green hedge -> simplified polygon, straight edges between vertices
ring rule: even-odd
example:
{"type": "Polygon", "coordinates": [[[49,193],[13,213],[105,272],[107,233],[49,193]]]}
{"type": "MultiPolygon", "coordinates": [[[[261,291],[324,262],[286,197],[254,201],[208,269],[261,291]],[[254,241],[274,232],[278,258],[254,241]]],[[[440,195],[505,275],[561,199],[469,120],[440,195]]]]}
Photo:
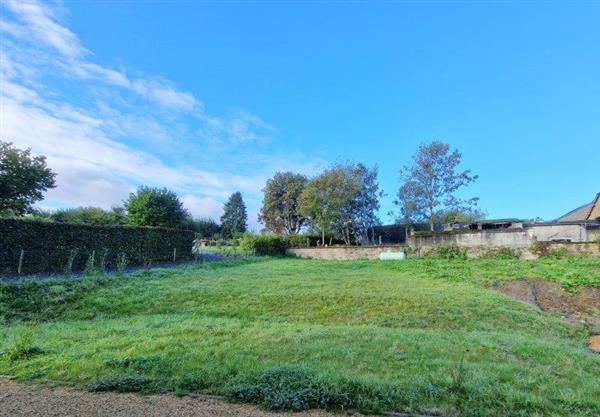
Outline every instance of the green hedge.
{"type": "Polygon", "coordinates": [[[115,269],[118,257],[125,255],[130,266],[141,265],[150,262],[172,261],[175,247],[177,259],[189,259],[192,255],[191,250],[195,232],[183,230],[147,227],[113,226],[95,226],[53,223],[26,220],[0,219],[0,275],[16,275],[22,248],[24,252],[21,274],[52,272],[64,272],[71,254],[76,250],[76,255],[73,261],[72,271],[83,271],[92,252],[97,266],[102,256],[106,252],[106,264],[109,269],[115,269]]]}
{"type": "Polygon", "coordinates": [[[288,236],[264,235],[258,235],[256,236],[249,234],[244,235],[240,241],[240,245],[241,249],[259,256],[282,256],[286,254],[286,250],[290,247],[290,242],[288,236]]]}

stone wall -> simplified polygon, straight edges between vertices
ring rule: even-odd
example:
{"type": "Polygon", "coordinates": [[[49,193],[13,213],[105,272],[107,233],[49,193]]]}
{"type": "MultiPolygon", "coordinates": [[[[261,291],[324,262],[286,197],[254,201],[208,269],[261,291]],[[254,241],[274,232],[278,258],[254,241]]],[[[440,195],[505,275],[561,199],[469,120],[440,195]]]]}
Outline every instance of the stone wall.
{"type": "Polygon", "coordinates": [[[382,252],[392,251],[397,252],[401,251],[407,247],[400,245],[383,245],[381,246],[364,246],[342,247],[323,247],[301,248],[293,248],[288,250],[288,253],[303,258],[337,260],[368,259],[377,259],[382,252]]]}
{"type": "MultiPolygon", "coordinates": [[[[303,258],[331,260],[377,259],[381,253],[390,251],[394,252],[407,251],[408,247],[401,245],[385,245],[381,246],[336,247],[293,248],[288,250],[289,254],[303,258]]],[[[600,256],[600,250],[597,243],[551,243],[549,250],[556,249],[565,248],[568,253],[577,255],[600,256]]],[[[470,257],[477,257],[483,255],[491,250],[495,250],[505,246],[473,246],[466,248],[467,252],[470,257]]],[[[530,246],[522,246],[517,248],[513,248],[520,252],[522,259],[534,259],[538,257],[530,251],[530,246]]],[[[433,250],[433,246],[427,246],[425,247],[414,247],[410,250],[411,256],[422,256],[433,250]]]]}

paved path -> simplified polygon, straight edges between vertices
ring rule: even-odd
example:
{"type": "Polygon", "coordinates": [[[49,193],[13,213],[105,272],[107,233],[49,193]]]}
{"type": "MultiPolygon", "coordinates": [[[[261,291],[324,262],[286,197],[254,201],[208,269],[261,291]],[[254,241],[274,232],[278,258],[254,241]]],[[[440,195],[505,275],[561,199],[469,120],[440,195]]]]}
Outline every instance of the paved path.
{"type": "Polygon", "coordinates": [[[184,397],[178,397],[168,394],[144,396],[135,394],[101,393],[93,393],[61,387],[56,388],[22,384],[6,379],[0,379],[0,417],[142,417],[270,417],[274,416],[281,417],[287,416],[300,417],[338,417],[342,415],[319,411],[314,411],[290,414],[268,412],[253,406],[241,404],[233,404],[222,400],[184,397]]]}

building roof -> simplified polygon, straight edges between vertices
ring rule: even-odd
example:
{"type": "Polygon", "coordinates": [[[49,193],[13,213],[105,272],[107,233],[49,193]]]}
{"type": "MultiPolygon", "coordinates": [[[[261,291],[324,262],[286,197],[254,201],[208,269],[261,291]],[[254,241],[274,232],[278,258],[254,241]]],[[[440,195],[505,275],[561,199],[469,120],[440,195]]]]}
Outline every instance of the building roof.
{"type": "Polygon", "coordinates": [[[592,202],[579,207],[571,211],[560,217],[555,221],[559,222],[586,221],[600,219],[600,193],[598,193],[592,202]]]}

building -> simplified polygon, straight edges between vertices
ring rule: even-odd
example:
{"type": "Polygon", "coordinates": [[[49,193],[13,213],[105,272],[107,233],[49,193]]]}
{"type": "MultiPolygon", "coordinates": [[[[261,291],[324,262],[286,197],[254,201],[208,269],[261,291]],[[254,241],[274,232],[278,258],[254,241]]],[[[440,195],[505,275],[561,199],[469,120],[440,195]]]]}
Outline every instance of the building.
{"type": "Polygon", "coordinates": [[[593,201],[577,208],[571,211],[560,217],[556,221],[557,223],[572,222],[600,221],[600,193],[598,193],[593,201]]]}
{"type": "Polygon", "coordinates": [[[596,242],[600,235],[600,193],[598,193],[592,202],[577,208],[551,222],[535,221],[531,222],[517,219],[484,220],[472,223],[452,223],[445,225],[443,232],[412,232],[408,239],[408,244],[420,248],[451,245],[469,248],[482,248],[509,247],[523,249],[530,247],[534,242],[567,243],[583,244],[596,242]]]}

